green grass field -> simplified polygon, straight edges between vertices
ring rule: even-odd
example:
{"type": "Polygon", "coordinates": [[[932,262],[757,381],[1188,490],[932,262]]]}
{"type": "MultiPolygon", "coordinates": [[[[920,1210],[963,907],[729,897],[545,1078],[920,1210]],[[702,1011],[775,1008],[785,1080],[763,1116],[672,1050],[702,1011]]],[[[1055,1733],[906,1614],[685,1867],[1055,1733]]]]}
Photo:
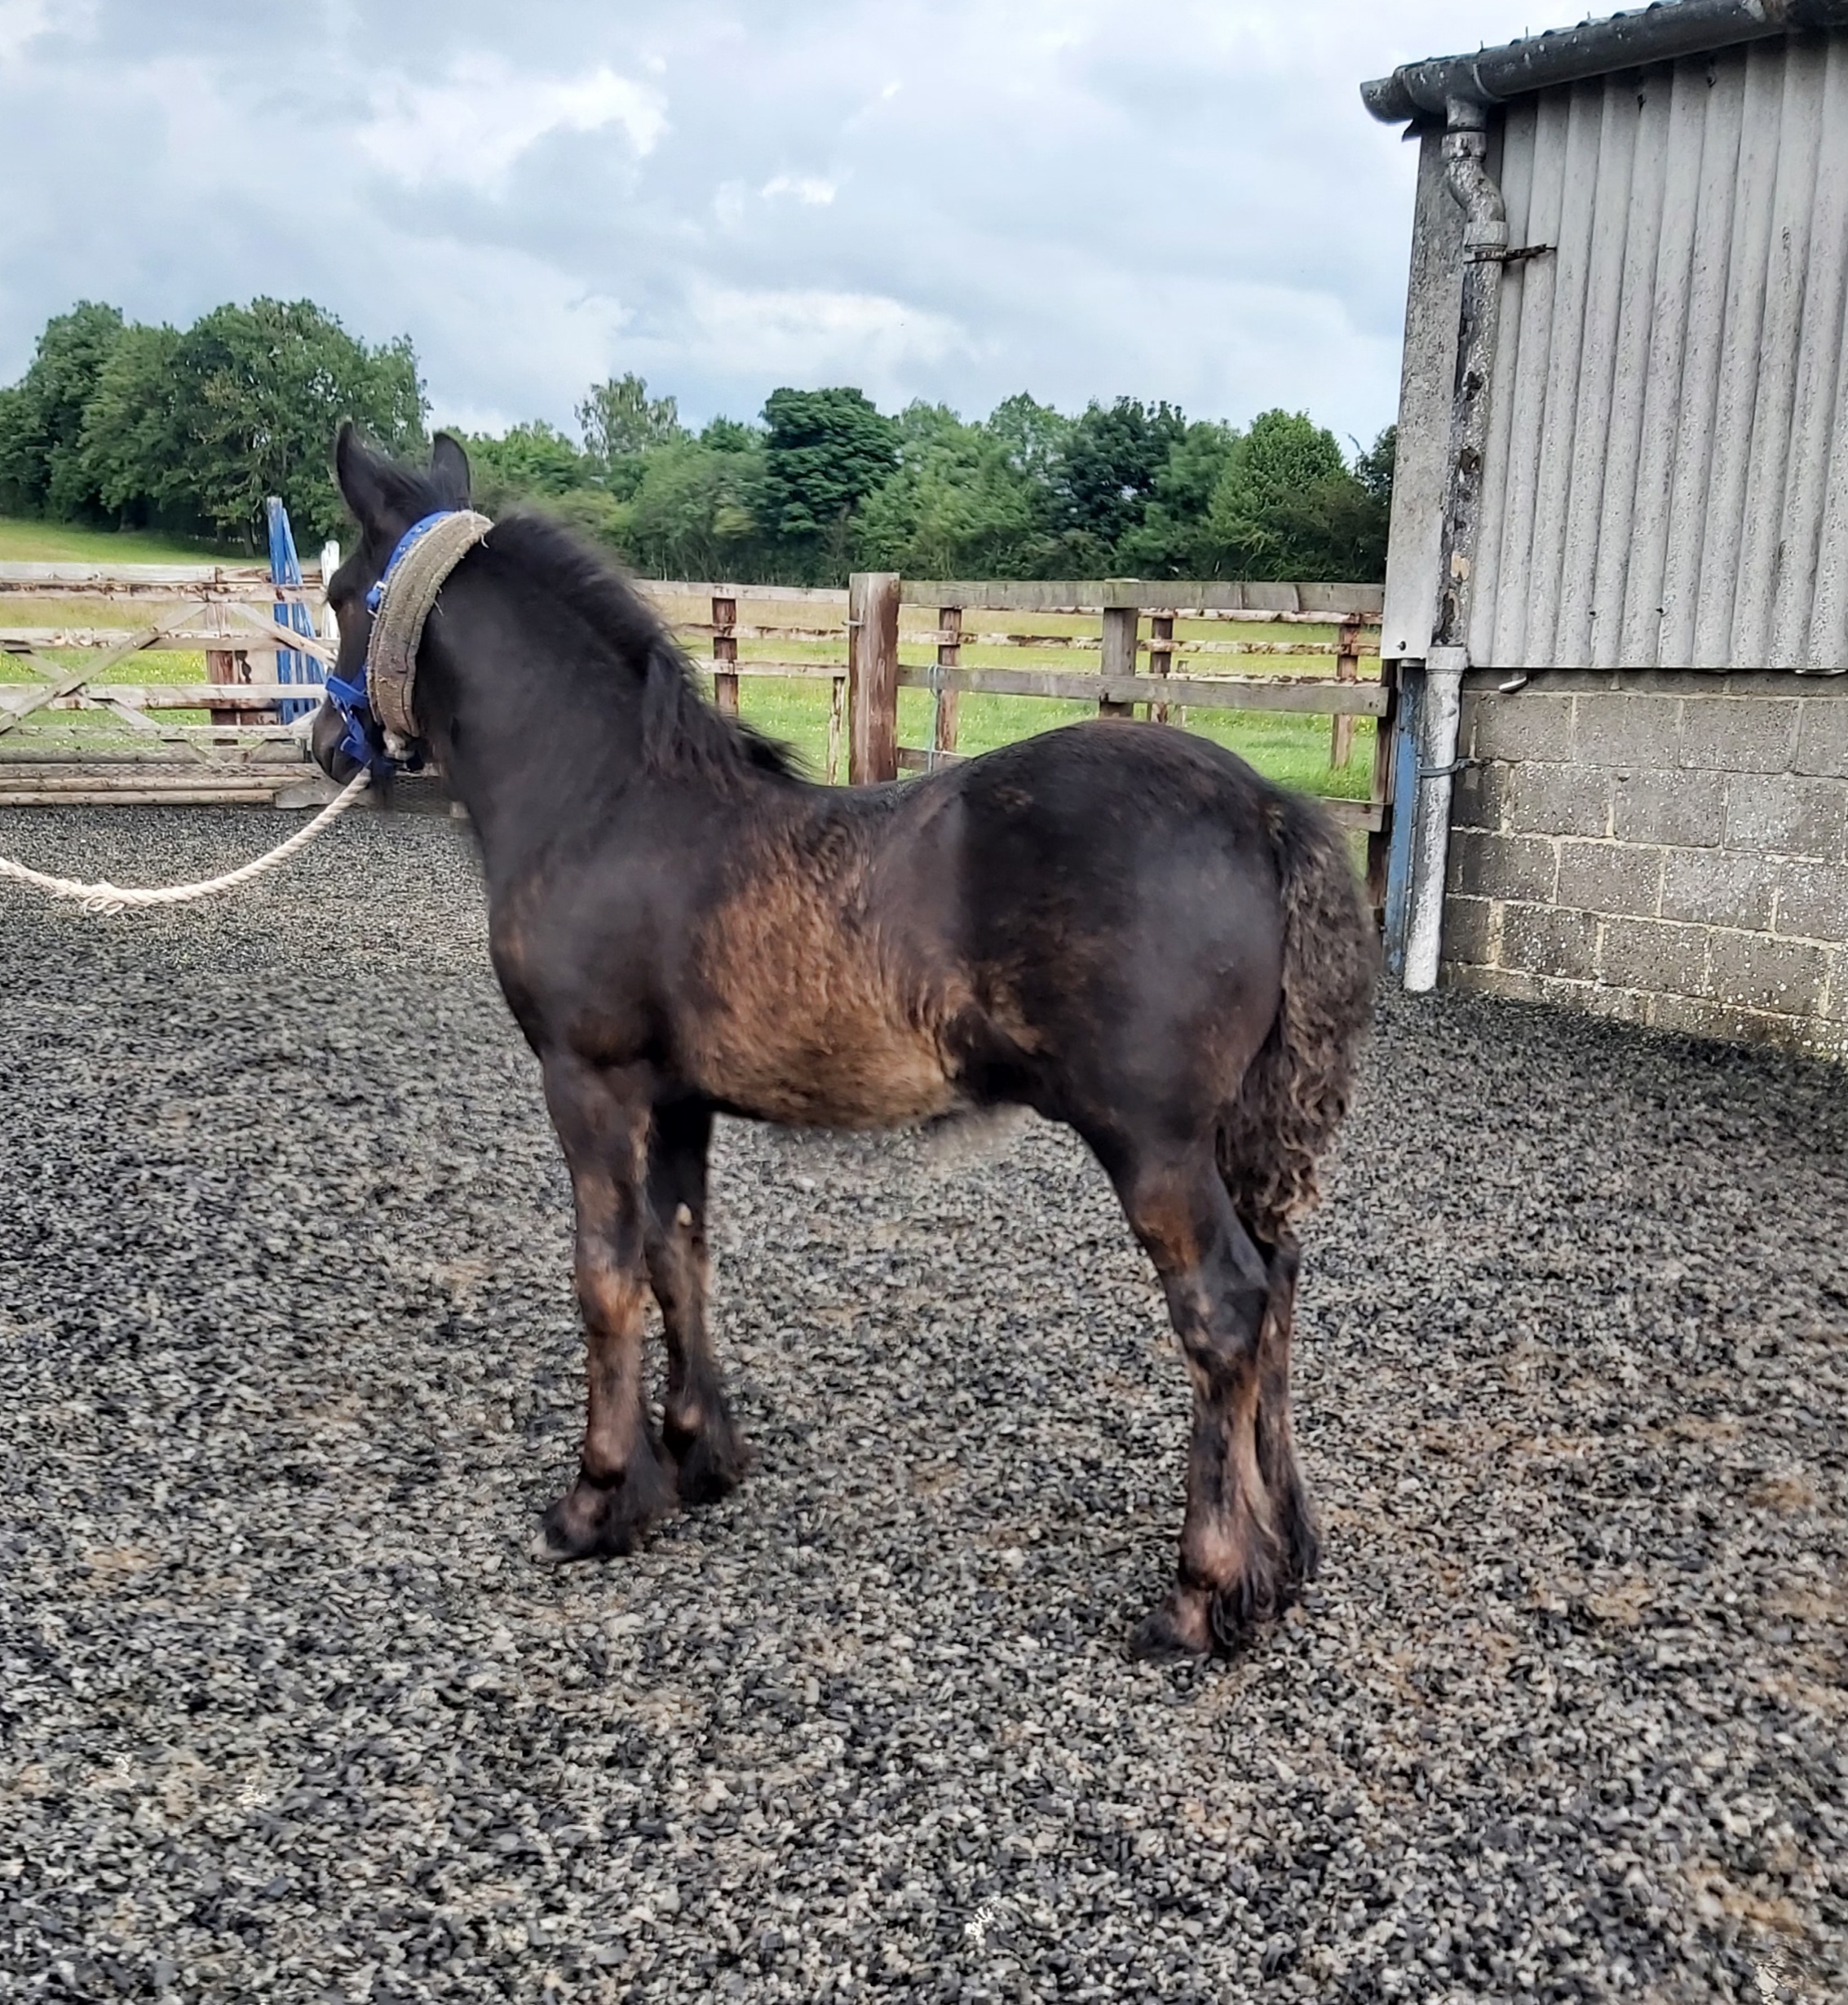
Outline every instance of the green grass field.
{"type": "MultiPolygon", "coordinates": [[[[1372,786],[1373,720],[1357,719],[1351,763],[1339,771],[1329,766],[1330,724],[1327,717],[1268,711],[1196,710],[1190,714],[1187,727],[1230,747],[1278,782],[1307,792],[1364,799],[1372,786]]],[[[741,680],[741,713],[758,728],[793,747],[816,776],[825,768],[829,697],[826,684],[805,679],[746,676],[741,680]]],[[[971,755],[1097,714],[1094,706],[1041,698],[963,694],[958,709],[957,750],[971,755]]],[[[925,689],[900,692],[900,744],[925,747],[932,736],[932,698],[925,689]]],[[[1007,666],[1030,666],[1016,654],[1007,666]]]]}
{"type": "Polygon", "coordinates": [[[232,562],[247,563],[254,560],[249,553],[237,553],[201,542],[192,542],[149,533],[91,529],[64,524],[0,519],[0,563],[27,561],[140,564],[232,562]]]}
{"type": "MultiPolygon", "coordinates": [[[[1271,778],[1302,791],[1364,799],[1371,787],[1375,737],[1372,719],[1357,719],[1351,762],[1342,770],[1329,766],[1330,721],[1325,715],[1193,710],[1187,726],[1235,750],[1271,778]]],[[[198,563],[217,556],[248,563],[249,556],[149,537],[0,519],[0,562],[198,563]]],[[[829,685],[826,678],[745,675],[741,679],[741,710],[747,720],[791,746],[817,778],[825,772],[829,685]]],[[[1072,614],[969,614],[968,629],[1029,633],[1054,640],[1046,648],[965,643],[960,658],[966,667],[1051,668],[1070,672],[1095,666],[1096,651],[1057,645],[1058,637],[1094,638],[1095,618],[1072,614]]],[[[742,662],[797,662],[827,668],[845,664],[837,609],[811,602],[745,600],[738,609],[747,626],[838,630],[741,640],[742,662]]],[[[1096,713],[1093,705],[1074,702],[964,693],[959,706],[957,750],[972,755],[1096,713]]],[[[0,625],[38,628],[131,628],[148,617],[147,608],[81,597],[8,597],[0,603],[0,625]]],[[[110,673],[117,683],[197,682],[206,679],[201,654],[146,651],[130,657],[110,673]]],[[[1333,674],[1331,657],[1201,657],[1195,672],[1333,674]]],[[[33,731],[122,739],[129,728],[100,712],[64,712],[33,724],[33,731]]],[[[900,742],[922,747],[931,738],[931,698],[926,689],[904,689],[900,695],[900,742]]],[[[920,666],[933,658],[926,635],[935,622],[928,609],[906,608],[901,628],[901,658],[920,666]]],[[[710,605],[688,595],[660,592],[661,609],[671,622],[705,622],[710,605]]],[[[1224,623],[1178,621],[1176,640],[1226,641],[1234,631],[1224,623]]],[[[1257,628],[1255,637],[1331,640],[1333,627],[1257,628]]],[[[34,680],[31,670],[0,654],[0,681],[34,680]]],[[[710,642],[690,634],[688,649],[700,661],[710,659],[710,642]]],[[[57,650],[48,658],[81,666],[85,650],[57,650]]],[[[168,722],[204,724],[203,713],[167,713],[168,722]]],[[[1377,675],[1377,662],[1362,661],[1362,677],[1377,675]]]]}

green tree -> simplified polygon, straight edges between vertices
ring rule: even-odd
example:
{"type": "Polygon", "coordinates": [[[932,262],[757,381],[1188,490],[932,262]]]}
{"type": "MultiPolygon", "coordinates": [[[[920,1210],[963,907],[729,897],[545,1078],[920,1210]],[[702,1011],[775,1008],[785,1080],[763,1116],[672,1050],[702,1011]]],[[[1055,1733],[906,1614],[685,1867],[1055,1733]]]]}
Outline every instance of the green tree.
{"type": "Polygon", "coordinates": [[[986,426],[966,424],[945,407],[913,404],[898,420],[900,440],[899,467],[863,503],[857,520],[856,547],[860,560],[871,568],[898,570],[917,578],[1029,575],[1043,549],[1041,496],[1033,480],[1012,463],[1006,444],[986,426]]]}
{"type": "Polygon", "coordinates": [[[1362,582],[1380,582],[1385,578],[1396,453],[1396,425],[1385,427],[1370,447],[1357,451],[1349,481],[1331,483],[1324,495],[1330,577],[1362,582]]]}
{"type": "Polygon", "coordinates": [[[466,438],[475,498],[490,513],[531,498],[557,498],[590,485],[595,477],[595,463],[562,432],[539,419],[517,424],[500,436],[477,435],[466,438]]]}
{"type": "Polygon", "coordinates": [[[172,352],[180,484],[204,521],[220,534],[254,541],[259,531],[264,497],[275,493],[285,498],[298,538],[317,539],[336,531],[345,514],[331,475],[329,445],[340,419],[347,415],[390,452],[405,454],[421,446],[425,401],[409,339],[369,348],[312,303],[258,299],[248,307],[223,306],[206,315],[182,336],[172,352]]]}
{"type": "Polygon", "coordinates": [[[763,414],[767,428],[755,514],[763,530],[777,547],[780,559],[796,575],[807,578],[836,577],[845,569],[853,511],[891,473],[897,460],[897,428],[858,389],[835,388],[806,392],[780,387],[766,401],[763,414]]]}
{"type": "Polygon", "coordinates": [[[685,436],[678,419],[676,398],[649,399],[644,378],[632,373],[595,385],[576,408],[587,455],[606,468],[617,461],[641,454],[685,436]]]}
{"type": "Polygon", "coordinates": [[[1009,466],[1050,497],[1056,468],[1074,423],[1051,406],[1040,404],[1023,392],[1001,401],[984,422],[983,429],[997,443],[1009,466]]]}
{"type": "Polygon", "coordinates": [[[1396,442],[1395,427],[1387,427],[1370,447],[1358,453],[1351,471],[1329,476],[1306,496],[1306,510],[1312,517],[1323,553],[1320,576],[1326,579],[1370,582],[1382,582],[1385,576],[1396,442]]]}
{"type": "Polygon", "coordinates": [[[657,445],[643,457],[643,475],[631,505],[630,547],[635,562],[659,576],[695,578],[719,578],[754,567],[749,558],[755,527],[749,499],[759,479],[757,453],[731,450],[683,436],[657,445]]]}
{"type": "Polygon", "coordinates": [[[758,428],[746,423],[718,415],[709,420],[699,434],[699,443],[718,451],[736,454],[754,452],[761,449],[764,436],[758,428]]]}
{"type": "Polygon", "coordinates": [[[102,520],[105,510],[85,468],[82,443],[84,412],[125,326],[122,312],[113,306],[86,301],[48,321],[36,345],[34,356],[20,383],[0,396],[0,506],[14,512],[65,520],[102,520]]]}
{"type": "Polygon", "coordinates": [[[464,441],[470,457],[474,502],[490,516],[533,503],[570,522],[583,533],[626,553],[629,550],[632,515],[629,489],[618,492],[602,477],[601,465],[559,430],[539,419],[515,425],[502,435],[471,435],[464,441]]]}
{"type": "Polygon", "coordinates": [[[1303,414],[1274,410],[1261,414],[1233,445],[1213,494],[1208,525],[1221,551],[1222,574],[1255,579],[1362,579],[1376,575],[1384,552],[1378,507],[1346,466],[1334,436],[1303,414]],[[1370,538],[1380,544],[1377,560],[1370,538]]]}
{"type": "Polygon", "coordinates": [[[1218,574],[1223,553],[1209,529],[1208,520],[1213,494],[1232,451],[1237,436],[1230,427],[1219,423],[1195,422],[1171,444],[1166,461],[1154,477],[1141,520],[1125,532],[1116,547],[1116,569],[1124,575],[1152,578],[1209,578],[1218,574]]]}
{"type": "Polygon", "coordinates": [[[1100,573],[1112,563],[1116,547],[1129,531],[1139,524],[1159,474],[1187,428],[1183,414],[1165,402],[1150,407],[1125,397],[1106,407],[1094,401],[1072,425],[1050,471],[1055,520],[1068,560],[1079,573],[1100,573]]]}
{"type": "Polygon", "coordinates": [[[1370,447],[1357,452],[1353,470],[1355,476],[1368,498],[1390,515],[1396,460],[1397,430],[1395,423],[1382,430],[1370,447]]]}
{"type": "Polygon", "coordinates": [[[103,507],[126,527],[161,526],[188,531],[200,527],[200,512],[186,476],[183,443],[179,429],[175,360],[182,338],[173,327],[127,325],[111,352],[83,413],[81,440],[84,471],[103,507]]]}
{"type": "Polygon", "coordinates": [[[573,524],[582,534],[605,544],[627,559],[631,552],[634,512],[632,502],[600,485],[590,485],[540,501],[540,505],[573,524]]]}

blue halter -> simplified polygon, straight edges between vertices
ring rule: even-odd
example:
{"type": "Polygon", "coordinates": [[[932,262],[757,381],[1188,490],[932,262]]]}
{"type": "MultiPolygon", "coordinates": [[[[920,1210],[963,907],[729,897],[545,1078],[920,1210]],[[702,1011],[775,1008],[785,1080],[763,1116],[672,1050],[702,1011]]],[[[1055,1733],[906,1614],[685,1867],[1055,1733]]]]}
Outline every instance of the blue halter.
{"type": "MultiPolygon", "coordinates": [[[[365,665],[363,661],[356,679],[350,681],[329,674],[324,683],[326,697],[343,719],[347,729],[337,749],[360,764],[369,765],[378,777],[395,769],[417,770],[422,764],[421,755],[414,752],[406,758],[395,758],[383,749],[383,734],[378,728],[367,692],[365,665]]],[[[438,523],[456,511],[438,510],[413,523],[399,539],[379,580],[367,592],[365,602],[369,610],[376,614],[392,578],[405,556],[438,523]]]]}

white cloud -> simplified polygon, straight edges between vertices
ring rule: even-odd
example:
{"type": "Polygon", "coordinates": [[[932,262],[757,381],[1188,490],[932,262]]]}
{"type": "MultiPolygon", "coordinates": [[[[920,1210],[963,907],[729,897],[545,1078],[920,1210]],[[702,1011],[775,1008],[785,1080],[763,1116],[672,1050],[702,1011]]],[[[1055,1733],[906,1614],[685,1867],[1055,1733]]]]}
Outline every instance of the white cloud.
{"type": "Polygon", "coordinates": [[[838,191],[837,184],[819,176],[793,175],[785,173],[776,175],[764,184],[758,192],[767,201],[787,196],[808,206],[825,206],[833,204],[838,191]]]}
{"type": "Polygon", "coordinates": [[[856,382],[871,394],[897,401],[908,371],[917,365],[936,365],[971,346],[965,332],[949,317],[908,305],[897,299],[865,293],[810,289],[740,289],[701,279],[688,290],[689,344],[704,363],[722,373],[763,372],[767,378],[856,382]]]}
{"type": "Polygon", "coordinates": [[[0,67],[16,62],[31,43],[51,29],[57,17],[51,0],[0,0],[0,67]]]}
{"type": "Polygon", "coordinates": [[[659,94],[603,65],[578,79],[518,75],[498,56],[471,53],[456,60],[445,82],[426,85],[394,77],[374,88],[370,122],[353,135],[360,151],[383,170],[413,188],[449,181],[486,193],[501,188],[513,166],[542,139],[556,132],[588,133],[619,124],[638,157],[650,153],[667,127],[665,112],[659,94]]]}
{"type": "Polygon", "coordinates": [[[603,291],[586,289],[577,275],[519,249],[473,247],[451,239],[434,237],[404,246],[386,294],[395,324],[409,324],[422,301],[441,297],[447,303],[440,324],[418,341],[420,356],[431,383],[436,419],[472,429],[497,429],[507,423],[541,415],[575,433],[570,407],[586,387],[603,377],[634,317],[629,306],[603,291]]]}

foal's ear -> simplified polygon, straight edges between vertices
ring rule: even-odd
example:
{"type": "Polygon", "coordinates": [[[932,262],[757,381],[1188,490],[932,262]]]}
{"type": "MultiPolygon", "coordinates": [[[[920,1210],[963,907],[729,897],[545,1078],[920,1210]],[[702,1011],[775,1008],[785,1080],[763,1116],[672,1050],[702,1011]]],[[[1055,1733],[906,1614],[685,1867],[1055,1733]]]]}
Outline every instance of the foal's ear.
{"type": "Polygon", "coordinates": [[[364,443],[351,418],[342,422],[337,436],[334,458],[337,482],[345,502],[363,530],[382,529],[387,506],[386,466],[364,443]]]}
{"type": "Polygon", "coordinates": [[[433,440],[430,464],[430,480],[447,507],[461,511],[469,507],[471,496],[471,471],[466,454],[461,443],[451,434],[440,432],[433,440]]]}

